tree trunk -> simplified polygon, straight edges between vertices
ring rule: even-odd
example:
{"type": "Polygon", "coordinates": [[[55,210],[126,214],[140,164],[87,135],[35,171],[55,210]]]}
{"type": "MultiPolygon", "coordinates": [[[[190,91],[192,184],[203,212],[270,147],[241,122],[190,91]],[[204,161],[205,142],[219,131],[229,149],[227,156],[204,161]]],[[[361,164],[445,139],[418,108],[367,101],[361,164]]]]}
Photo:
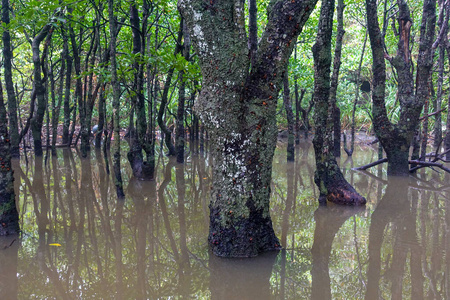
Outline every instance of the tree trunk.
{"type": "Polygon", "coordinates": [[[114,0],[108,0],[108,8],[110,28],[110,34],[111,42],[110,40],[111,70],[111,85],[113,89],[113,112],[114,134],[113,165],[117,197],[120,199],[124,197],[123,184],[121,172],[121,165],[120,160],[121,156],[120,151],[120,90],[117,73],[116,48],[116,41],[118,32],[117,27],[117,21],[114,15],[114,0]]]}
{"type": "MultiPolygon", "coordinates": [[[[83,158],[87,157],[87,153],[90,149],[89,141],[90,133],[90,128],[87,128],[86,117],[86,106],[83,100],[82,88],[81,69],[81,61],[77,44],[74,30],[73,26],[69,26],[69,33],[71,42],[74,64],[76,77],[75,100],[78,105],[80,125],[81,145],[81,154],[83,158]]],[[[71,18],[72,10],[73,9],[69,8],[69,18],[71,18]]],[[[74,125],[76,122],[76,118],[73,119],[74,125]]]]}
{"type": "Polygon", "coordinates": [[[14,172],[11,165],[10,143],[7,123],[7,114],[4,102],[2,85],[0,80],[0,157],[0,162],[1,166],[0,173],[0,225],[0,236],[10,235],[19,233],[19,218],[15,200],[14,183],[14,172]]]}
{"type": "Polygon", "coordinates": [[[245,27],[245,16],[241,0],[231,1],[220,0],[212,2],[207,6],[200,0],[179,0],[178,5],[186,21],[198,55],[204,81],[202,91],[196,104],[196,108],[211,138],[211,155],[214,160],[213,169],[213,180],[210,205],[210,224],[209,243],[215,255],[229,257],[244,257],[255,256],[262,252],[279,249],[280,244],[274,233],[269,212],[269,207],[272,161],[277,139],[276,116],[277,96],[282,84],[282,77],[297,38],[317,1],[293,1],[281,0],[272,2],[269,9],[268,22],[256,55],[257,59],[249,75],[250,63],[245,27]]]}
{"type": "Polygon", "coordinates": [[[342,45],[343,39],[345,33],[343,21],[343,14],[345,6],[343,0],[338,0],[337,15],[338,26],[337,31],[335,51],[334,57],[332,79],[331,77],[330,96],[330,101],[332,106],[333,126],[333,153],[335,157],[340,157],[341,132],[340,111],[339,107],[337,105],[337,92],[339,76],[341,61],[342,45]]]}
{"type": "MultiPolygon", "coordinates": [[[[180,83],[178,97],[177,119],[176,122],[176,143],[177,163],[184,163],[185,134],[184,126],[185,104],[186,93],[185,89],[186,87],[186,83],[184,77],[184,72],[182,69],[179,73],[179,79],[180,83]]],[[[184,37],[183,54],[184,58],[189,62],[190,40],[185,23],[183,21],[183,33],[184,37]]]]}
{"type": "MultiPolygon", "coordinates": [[[[16,95],[14,89],[12,74],[12,65],[13,53],[11,47],[11,36],[9,30],[5,26],[3,33],[3,53],[4,71],[5,85],[7,93],[8,101],[9,134],[11,140],[10,145],[11,143],[11,155],[14,159],[20,157],[20,153],[19,144],[20,143],[19,134],[17,112],[17,104],[16,95]]],[[[10,11],[9,0],[2,0],[2,21],[7,27],[10,22],[9,9],[10,11]]]]}
{"type": "Polygon", "coordinates": [[[257,1],[255,0],[248,0],[249,20],[249,29],[248,46],[251,63],[252,68],[256,63],[256,56],[258,44],[258,35],[257,12],[257,1]]]}
{"type": "Polygon", "coordinates": [[[34,68],[34,87],[36,94],[37,103],[37,107],[36,112],[31,120],[31,126],[34,143],[34,150],[36,156],[43,156],[41,134],[45,112],[47,104],[45,100],[46,99],[45,95],[46,91],[44,84],[45,76],[43,79],[41,74],[42,70],[42,65],[40,52],[39,48],[41,43],[48,34],[50,35],[47,39],[45,48],[46,48],[51,37],[52,31],[51,25],[47,23],[44,27],[32,41],[33,62],[34,68]]]}
{"type": "Polygon", "coordinates": [[[283,98],[283,102],[286,112],[288,127],[288,134],[287,155],[287,161],[295,161],[295,147],[294,124],[294,119],[291,102],[289,84],[288,69],[287,67],[285,73],[283,77],[283,85],[284,85],[283,89],[284,93],[283,98]]]}
{"type": "Polygon", "coordinates": [[[348,156],[352,156],[354,149],[355,138],[356,124],[355,115],[356,117],[356,108],[359,98],[360,89],[361,71],[367,40],[367,31],[365,37],[364,41],[358,68],[356,76],[356,83],[355,98],[353,104],[352,114],[351,133],[351,142],[350,149],[349,151],[346,144],[348,143],[344,142],[344,149],[348,156]]]}
{"type": "MultiPolygon", "coordinates": [[[[67,64],[66,77],[64,97],[63,112],[63,121],[62,144],[67,145],[67,147],[71,147],[69,143],[71,139],[69,138],[70,126],[71,111],[70,104],[70,95],[72,76],[72,65],[73,59],[67,50],[65,58],[67,64]]],[[[63,37],[64,45],[63,47],[68,49],[68,41],[63,31],[63,37]]]]}
{"type": "MultiPolygon", "coordinates": [[[[133,176],[142,180],[148,180],[153,179],[153,169],[144,160],[142,152],[144,148],[146,153],[151,153],[150,146],[147,141],[147,117],[145,107],[145,99],[143,91],[144,73],[144,65],[137,60],[134,63],[134,76],[133,89],[135,94],[131,96],[132,104],[135,109],[137,116],[136,125],[136,129],[134,129],[134,124],[131,123],[130,140],[130,149],[127,156],[133,171],[133,176]]],[[[134,3],[130,7],[130,24],[132,25],[133,43],[133,54],[137,56],[139,53],[142,58],[145,54],[145,40],[140,31],[141,28],[138,9],[134,3]]],[[[146,32],[146,23],[144,20],[142,27],[142,32],[146,32]]],[[[148,8],[144,13],[144,19],[146,19],[146,15],[148,12],[148,8]]],[[[134,113],[131,113],[130,120],[132,119],[134,113]]]]}
{"type": "MultiPolygon", "coordinates": [[[[158,113],[158,123],[160,127],[162,133],[164,133],[164,140],[168,150],[167,156],[176,156],[176,150],[172,142],[172,133],[167,127],[163,119],[168,102],[168,97],[170,86],[172,79],[174,71],[174,67],[171,67],[168,71],[161,100],[160,107],[158,113]]],[[[182,26],[183,20],[180,23],[180,28],[178,34],[177,43],[174,55],[175,57],[181,50],[180,46],[182,41],[183,31],[182,26]]]]}
{"type": "Polygon", "coordinates": [[[322,5],[316,42],[312,49],[314,58],[315,74],[315,87],[314,91],[315,107],[315,134],[313,142],[315,152],[316,162],[315,182],[319,189],[320,193],[319,202],[326,205],[327,200],[334,203],[350,205],[365,205],[366,199],[357,193],[353,187],[346,181],[337,164],[333,151],[334,146],[332,137],[333,129],[333,122],[332,118],[334,109],[333,104],[330,100],[330,77],[331,55],[331,44],[333,17],[335,1],[333,0],[321,3],[322,5]]]}
{"type": "Polygon", "coordinates": [[[429,91],[428,82],[432,65],[432,44],[434,37],[436,18],[436,0],[425,0],[423,4],[423,13],[420,36],[416,83],[414,83],[410,50],[410,31],[412,24],[408,5],[405,0],[399,1],[399,16],[398,21],[399,39],[396,57],[390,57],[384,53],[384,41],[379,26],[377,16],[377,4],[375,0],[367,0],[366,5],[369,35],[371,43],[373,62],[373,84],[372,103],[373,123],[376,134],[386,153],[388,161],[388,175],[409,176],[408,158],[410,145],[419,122],[419,118],[423,105],[429,98],[429,91]],[[391,123],[388,117],[385,104],[385,86],[386,76],[385,55],[397,71],[398,75],[398,94],[400,105],[400,117],[397,124],[391,123]],[[414,93],[414,85],[416,88],[414,93]]]}
{"type": "Polygon", "coordinates": [[[63,45],[63,50],[61,54],[61,66],[59,72],[60,73],[58,93],[58,98],[56,106],[53,106],[52,111],[52,146],[51,150],[53,156],[56,156],[56,144],[58,132],[58,126],[61,108],[61,104],[63,103],[64,81],[64,75],[66,71],[66,58],[68,55],[68,46],[66,42],[63,45]]]}
{"type": "Polygon", "coordinates": [[[434,134],[434,147],[436,148],[440,146],[442,142],[442,113],[440,113],[442,105],[443,91],[444,70],[445,58],[445,48],[443,42],[439,47],[438,71],[437,88],[437,96],[434,101],[434,108],[435,112],[438,112],[435,117],[434,134]]]}

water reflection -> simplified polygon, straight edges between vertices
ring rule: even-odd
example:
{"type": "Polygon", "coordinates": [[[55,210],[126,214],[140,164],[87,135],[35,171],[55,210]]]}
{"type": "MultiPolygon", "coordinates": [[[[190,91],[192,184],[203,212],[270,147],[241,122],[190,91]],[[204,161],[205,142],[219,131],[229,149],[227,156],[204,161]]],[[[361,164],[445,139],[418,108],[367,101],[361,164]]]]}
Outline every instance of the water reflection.
{"type": "Polygon", "coordinates": [[[332,206],[330,207],[320,207],[315,211],[314,218],[315,222],[314,241],[311,251],[312,257],[312,267],[311,271],[312,279],[312,295],[311,299],[322,300],[332,299],[329,270],[330,258],[334,239],[341,227],[348,219],[364,209],[360,207],[350,207],[332,206]]]}
{"type": "Polygon", "coordinates": [[[450,178],[420,170],[417,179],[387,179],[382,165],[368,173],[352,172],[350,167],[365,164],[376,158],[377,151],[357,149],[352,160],[341,162],[345,176],[369,201],[367,207],[360,210],[336,207],[317,208],[317,192],[313,181],[314,159],[311,144],[304,142],[299,146],[295,163],[285,163],[285,149],[278,150],[274,159],[271,208],[274,228],[284,248],[280,253],[271,253],[255,259],[243,260],[220,259],[209,255],[207,243],[209,213],[208,202],[211,181],[210,158],[207,154],[189,156],[184,165],[160,156],[157,160],[156,181],[148,182],[134,180],[130,169],[124,169],[123,175],[126,198],[118,202],[112,177],[101,152],[92,152],[90,159],[81,159],[76,152],[61,150],[58,157],[50,157],[48,162],[30,156],[28,162],[15,166],[16,190],[19,196],[19,210],[22,235],[10,247],[4,248],[9,242],[1,240],[0,249],[0,288],[14,299],[296,299],[450,299],[450,202],[448,189],[439,187],[450,182],[450,178]]]}

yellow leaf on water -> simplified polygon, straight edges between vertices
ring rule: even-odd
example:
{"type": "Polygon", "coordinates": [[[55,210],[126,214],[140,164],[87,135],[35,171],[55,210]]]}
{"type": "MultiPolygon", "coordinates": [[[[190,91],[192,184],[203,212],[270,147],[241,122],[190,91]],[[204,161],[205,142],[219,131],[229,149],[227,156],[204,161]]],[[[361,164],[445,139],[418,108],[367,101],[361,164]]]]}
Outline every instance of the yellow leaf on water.
{"type": "Polygon", "coordinates": [[[49,246],[61,247],[61,244],[57,243],[53,243],[49,244],[49,246]]]}

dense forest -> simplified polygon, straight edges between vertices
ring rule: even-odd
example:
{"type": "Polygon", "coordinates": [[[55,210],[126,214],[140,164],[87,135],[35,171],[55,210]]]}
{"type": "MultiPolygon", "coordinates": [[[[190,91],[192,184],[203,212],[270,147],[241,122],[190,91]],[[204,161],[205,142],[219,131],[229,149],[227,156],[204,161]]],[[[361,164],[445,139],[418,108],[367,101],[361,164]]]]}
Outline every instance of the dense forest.
{"type": "Polygon", "coordinates": [[[59,148],[78,148],[83,158],[89,158],[94,151],[101,154],[96,156],[112,175],[118,200],[125,197],[122,157],[126,157],[134,179],[151,182],[157,177],[156,160],[161,156],[175,156],[178,164],[183,164],[187,155],[201,155],[207,148],[212,159],[212,181],[209,206],[209,244],[215,255],[229,257],[247,257],[282,248],[274,231],[269,211],[270,205],[273,158],[279,135],[287,136],[286,160],[294,162],[296,145],[312,135],[316,165],[314,180],[319,192],[318,204],[364,205],[367,199],[346,180],[338,163],[342,144],[345,157],[355,155],[355,134],[362,131],[377,138],[372,142],[380,146],[377,160],[358,169],[365,169],[386,162],[388,176],[408,176],[425,167],[447,172],[450,158],[449,88],[450,48],[449,34],[450,0],[407,0],[312,0],[232,1],[220,0],[96,1],[2,0],[0,107],[0,193],[1,235],[9,235],[19,230],[13,179],[13,162],[33,155],[47,165],[59,148]]]}

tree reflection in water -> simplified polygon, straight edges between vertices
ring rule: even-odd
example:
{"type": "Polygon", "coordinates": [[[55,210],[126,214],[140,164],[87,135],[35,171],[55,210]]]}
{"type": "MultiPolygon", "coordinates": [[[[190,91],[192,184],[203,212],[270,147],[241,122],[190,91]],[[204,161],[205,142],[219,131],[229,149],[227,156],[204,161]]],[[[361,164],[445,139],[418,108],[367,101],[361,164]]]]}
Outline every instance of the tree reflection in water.
{"type": "Polygon", "coordinates": [[[113,178],[107,172],[102,153],[93,151],[91,159],[81,159],[75,151],[63,150],[58,157],[49,157],[48,163],[30,156],[28,164],[15,165],[16,187],[22,235],[7,249],[0,248],[2,296],[7,289],[11,299],[222,299],[377,299],[450,299],[450,203],[448,189],[439,189],[437,183],[449,184],[450,178],[420,171],[417,178],[387,180],[381,166],[372,174],[351,172],[351,165],[363,165],[376,158],[376,151],[356,151],[352,160],[342,163],[343,173],[368,199],[367,207],[361,211],[336,207],[317,208],[317,194],[313,180],[313,158],[310,143],[304,142],[296,149],[296,163],[286,164],[284,148],[277,151],[273,166],[272,205],[273,226],[285,249],[279,253],[271,253],[252,260],[227,260],[209,256],[207,243],[209,213],[208,206],[211,177],[210,173],[211,159],[207,156],[188,156],[185,165],[160,157],[155,181],[147,182],[134,179],[130,169],[123,170],[126,198],[120,201],[116,198],[113,178]]]}

